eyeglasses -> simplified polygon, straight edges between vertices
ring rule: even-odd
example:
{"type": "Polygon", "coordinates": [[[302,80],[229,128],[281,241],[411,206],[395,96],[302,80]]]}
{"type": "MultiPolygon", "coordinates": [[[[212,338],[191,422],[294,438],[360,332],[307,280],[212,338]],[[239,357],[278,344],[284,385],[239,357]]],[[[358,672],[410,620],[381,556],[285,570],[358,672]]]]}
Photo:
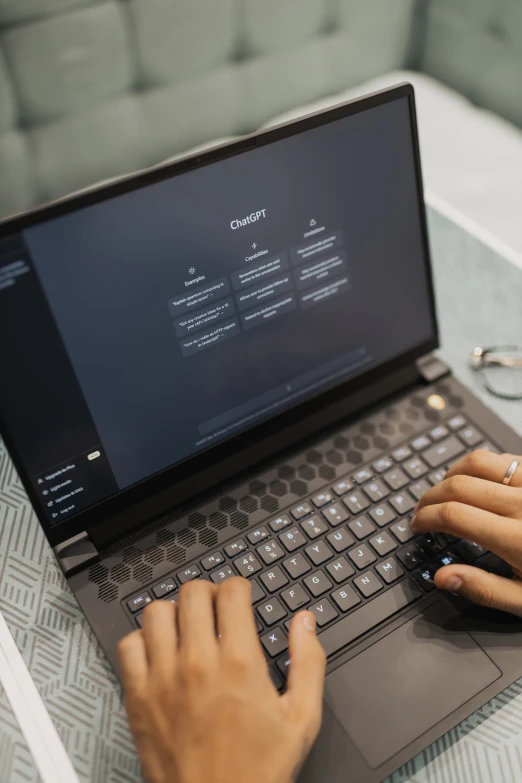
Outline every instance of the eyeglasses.
{"type": "Polygon", "coordinates": [[[499,397],[512,400],[522,399],[522,347],[516,346],[500,346],[489,348],[474,348],[470,358],[470,364],[473,370],[483,372],[484,385],[490,392],[499,397]]]}

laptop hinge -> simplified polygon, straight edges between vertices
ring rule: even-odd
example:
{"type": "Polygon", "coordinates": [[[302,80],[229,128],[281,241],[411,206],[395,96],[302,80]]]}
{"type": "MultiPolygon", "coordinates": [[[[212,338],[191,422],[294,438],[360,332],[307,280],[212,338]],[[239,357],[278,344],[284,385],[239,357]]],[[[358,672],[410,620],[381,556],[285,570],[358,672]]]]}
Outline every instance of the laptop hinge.
{"type": "Polygon", "coordinates": [[[69,577],[86,567],[100,560],[99,553],[86,531],[81,533],[54,547],[54,552],[65,577],[69,577]]]}
{"type": "Polygon", "coordinates": [[[419,373],[424,382],[431,383],[450,374],[451,370],[446,364],[433,354],[428,355],[423,357],[416,362],[419,373]]]}

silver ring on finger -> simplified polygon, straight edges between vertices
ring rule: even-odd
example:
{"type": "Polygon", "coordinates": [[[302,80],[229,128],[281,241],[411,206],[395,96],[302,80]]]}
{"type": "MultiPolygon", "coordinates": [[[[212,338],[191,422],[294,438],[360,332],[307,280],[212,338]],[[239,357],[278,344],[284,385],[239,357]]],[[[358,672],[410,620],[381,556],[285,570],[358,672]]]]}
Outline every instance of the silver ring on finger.
{"type": "Polygon", "coordinates": [[[510,465],[502,481],[502,485],[509,485],[520,463],[519,460],[514,460],[510,465]]]}

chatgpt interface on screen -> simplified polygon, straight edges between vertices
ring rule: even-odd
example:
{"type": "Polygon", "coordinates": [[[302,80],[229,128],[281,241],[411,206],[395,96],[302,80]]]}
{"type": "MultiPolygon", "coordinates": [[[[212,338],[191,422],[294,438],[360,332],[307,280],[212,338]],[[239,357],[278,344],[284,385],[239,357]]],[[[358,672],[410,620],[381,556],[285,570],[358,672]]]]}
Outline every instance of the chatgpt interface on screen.
{"type": "Polygon", "coordinates": [[[264,420],[429,338],[433,332],[424,263],[408,102],[404,98],[42,223],[0,242],[0,319],[2,375],[0,409],[51,524],[264,420]]]}

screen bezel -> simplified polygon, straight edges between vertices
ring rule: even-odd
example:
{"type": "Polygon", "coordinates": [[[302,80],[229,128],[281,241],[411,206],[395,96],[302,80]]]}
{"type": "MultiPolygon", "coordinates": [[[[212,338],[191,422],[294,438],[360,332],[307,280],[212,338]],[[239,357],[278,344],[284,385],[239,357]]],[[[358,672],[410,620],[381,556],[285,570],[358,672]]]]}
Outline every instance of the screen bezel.
{"type": "MultiPolygon", "coordinates": [[[[343,399],[414,363],[418,359],[438,347],[439,339],[424,197],[413,85],[405,83],[306,116],[178,160],[67,197],[0,223],[0,239],[49,220],[211,164],[336,121],[401,98],[408,98],[424,262],[433,330],[430,339],[374,368],[359,374],[349,380],[321,392],[242,432],[103,500],[63,521],[50,527],[40,500],[20,459],[6,423],[0,414],[0,432],[49,542],[54,546],[85,530],[102,525],[114,517],[122,518],[126,510],[186,480],[195,474],[204,476],[213,465],[226,460],[230,466],[230,476],[245,469],[240,454],[255,445],[256,440],[265,442],[274,435],[274,454],[284,446],[278,434],[314,413],[320,405],[330,409],[343,399]]],[[[129,518],[129,531],[136,525],[129,518]]],[[[208,486],[199,486],[201,492],[208,486]]]]}

